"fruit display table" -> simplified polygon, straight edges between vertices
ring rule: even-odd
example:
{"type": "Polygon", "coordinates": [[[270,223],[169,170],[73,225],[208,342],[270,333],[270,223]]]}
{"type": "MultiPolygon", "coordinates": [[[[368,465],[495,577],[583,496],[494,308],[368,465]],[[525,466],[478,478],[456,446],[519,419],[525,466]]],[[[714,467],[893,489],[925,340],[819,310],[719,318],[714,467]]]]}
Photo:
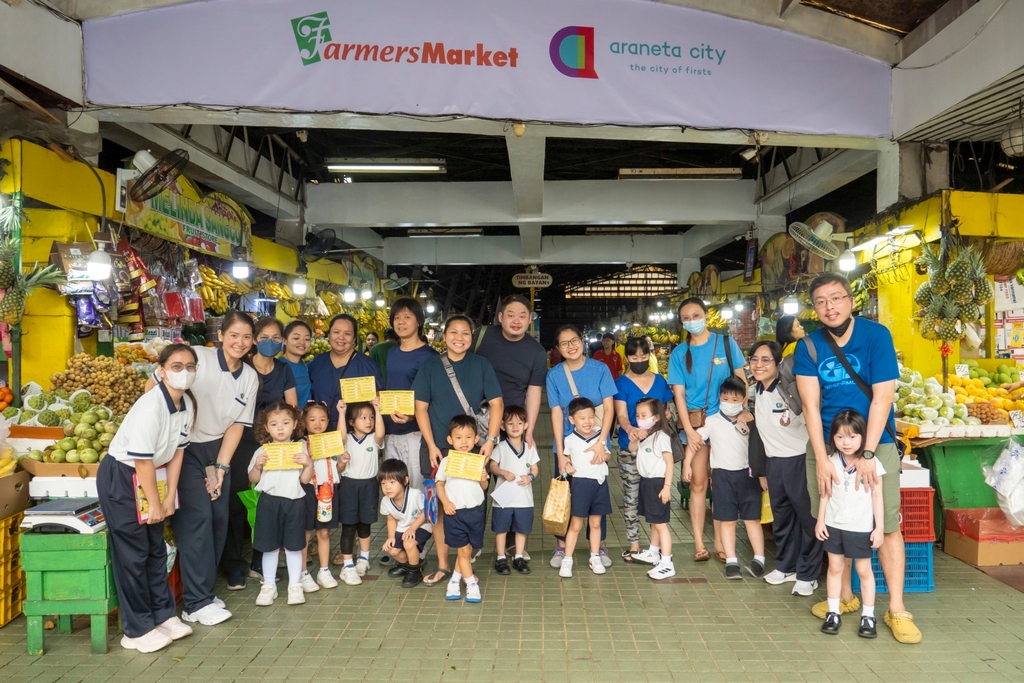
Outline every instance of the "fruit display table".
{"type": "Polygon", "coordinates": [[[26,591],[23,611],[27,618],[27,652],[33,655],[43,654],[44,639],[43,618],[49,615],[58,615],[58,632],[71,633],[73,615],[87,615],[91,617],[92,652],[99,654],[107,652],[107,615],[119,605],[113,578],[107,534],[103,532],[92,534],[44,534],[25,531],[21,536],[22,565],[26,575],[26,591]]]}

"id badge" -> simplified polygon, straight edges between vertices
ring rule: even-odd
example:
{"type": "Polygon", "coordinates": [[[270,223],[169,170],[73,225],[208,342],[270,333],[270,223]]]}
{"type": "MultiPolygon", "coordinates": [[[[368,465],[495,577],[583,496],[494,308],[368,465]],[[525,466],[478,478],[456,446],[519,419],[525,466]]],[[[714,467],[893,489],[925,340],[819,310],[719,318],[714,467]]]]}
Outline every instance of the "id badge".
{"type": "Polygon", "coordinates": [[[779,421],[781,426],[788,427],[791,423],[791,413],[789,409],[786,409],[782,414],[779,421]]]}

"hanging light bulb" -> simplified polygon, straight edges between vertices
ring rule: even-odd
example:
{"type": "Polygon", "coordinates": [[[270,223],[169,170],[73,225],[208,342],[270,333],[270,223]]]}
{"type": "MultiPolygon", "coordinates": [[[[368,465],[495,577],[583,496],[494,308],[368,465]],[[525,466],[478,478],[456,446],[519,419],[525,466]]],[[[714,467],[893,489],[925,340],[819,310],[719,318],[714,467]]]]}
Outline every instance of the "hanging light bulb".
{"type": "Polygon", "coordinates": [[[428,314],[432,314],[436,311],[436,307],[434,302],[429,300],[425,308],[425,309],[428,314]]]}
{"type": "Polygon", "coordinates": [[[732,320],[734,316],[734,312],[732,309],[725,307],[720,312],[722,318],[726,320],[732,320]]]}
{"type": "Polygon", "coordinates": [[[385,307],[386,301],[383,294],[378,291],[375,295],[375,305],[378,307],[385,307]]]}
{"type": "Polygon", "coordinates": [[[419,293],[419,298],[427,298],[427,295],[426,290],[421,290],[419,293]]]}
{"type": "Polygon", "coordinates": [[[369,300],[373,297],[374,293],[373,291],[367,283],[364,283],[362,287],[361,294],[361,298],[364,300],[369,300]]]}
{"type": "Polygon", "coordinates": [[[799,311],[800,305],[798,299],[792,296],[790,296],[783,301],[783,312],[787,315],[796,315],[799,311]]]}
{"type": "Polygon", "coordinates": [[[839,258],[838,263],[839,269],[847,273],[857,267],[857,259],[854,253],[850,249],[846,249],[839,258]]]}
{"type": "Polygon", "coordinates": [[[737,301],[734,305],[733,307],[736,312],[740,312],[744,310],[745,306],[743,302],[741,301],[737,301]]]}
{"type": "Polygon", "coordinates": [[[307,283],[305,279],[301,277],[297,277],[294,281],[291,288],[293,293],[298,296],[305,296],[307,289],[307,283]]]}
{"type": "Polygon", "coordinates": [[[110,278],[112,267],[111,255],[105,252],[105,243],[99,242],[96,249],[89,255],[87,263],[87,279],[95,281],[104,281],[110,278]]]}
{"type": "Polygon", "coordinates": [[[354,303],[357,298],[357,292],[353,287],[349,286],[343,291],[343,299],[345,303],[354,303]]]}
{"type": "Polygon", "coordinates": [[[243,260],[232,263],[232,276],[236,279],[247,279],[249,276],[249,264],[243,260]]]}

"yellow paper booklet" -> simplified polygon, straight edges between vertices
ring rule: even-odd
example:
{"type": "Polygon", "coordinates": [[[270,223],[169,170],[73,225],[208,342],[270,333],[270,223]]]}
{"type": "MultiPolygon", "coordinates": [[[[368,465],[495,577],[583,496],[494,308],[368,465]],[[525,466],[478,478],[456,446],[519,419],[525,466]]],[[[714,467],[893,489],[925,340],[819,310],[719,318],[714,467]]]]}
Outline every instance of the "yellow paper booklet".
{"type": "Polygon", "coordinates": [[[350,378],[344,378],[340,380],[341,399],[347,404],[365,402],[371,402],[376,396],[376,382],[374,377],[370,376],[350,378]]]}
{"type": "MultiPolygon", "coordinates": [[[[137,519],[140,525],[147,522],[149,518],[149,504],[142,487],[138,481],[138,475],[134,474],[133,479],[136,495],[137,519]]],[[[166,500],[167,492],[167,471],[165,466],[155,468],[156,481],[159,499],[161,503],[166,500]]],[[[175,510],[180,509],[180,503],[176,496],[175,503],[175,510]]]]}
{"type": "Polygon", "coordinates": [[[479,481],[482,476],[486,458],[482,455],[451,450],[448,453],[445,469],[446,476],[473,480],[479,481]]]}
{"type": "Polygon", "coordinates": [[[380,409],[383,415],[389,415],[398,413],[412,417],[415,413],[415,391],[382,391],[380,394],[380,409]]]}
{"type": "Polygon", "coordinates": [[[343,454],[345,449],[345,445],[340,432],[334,431],[330,431],[324,433],[308,435],[310,457],[314,460],[322,459],[334,456],[339,456],[343,454]]]}
{"type": "Polygon", "coordinates": [[[299,469],[304,467],[300,464],[294,461],[294,457],[303,452],[303,444],[299,442],[292,442],[290,443],[274,443],[266,444],[262,447],[268,459],[263,468],[264,471],[299,469]]]}

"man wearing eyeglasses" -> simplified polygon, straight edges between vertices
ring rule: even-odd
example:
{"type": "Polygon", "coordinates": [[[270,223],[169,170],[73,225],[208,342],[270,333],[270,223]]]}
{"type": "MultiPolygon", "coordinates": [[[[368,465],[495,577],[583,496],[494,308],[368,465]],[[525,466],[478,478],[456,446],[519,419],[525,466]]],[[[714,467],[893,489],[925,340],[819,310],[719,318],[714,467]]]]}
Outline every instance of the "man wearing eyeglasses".
{"type": "MultiPolygon", "coordinates": [[[[905,562],[904,542],[899,527],[900,488],[899,483],[899,455],[895,442],[893,403],[896,379],[899,375],[896,353],[890,331],[882,325],[867,319],[853,317],[853,296],[848,280],[837,274],[824,272],[813,280],[810,291],[812,302],[823,328],[810,334],[796,346],[794,370],[810,439],[807,452],[807,476],[812,511],[818,511],[820,496],[831,493],[832,487],[840,483],[827,457],[835,449],[826,431],[837,413],[845,408],[858,411],[867,421],[864,457],[859,460],[857,482],[871,488],[882,486],[884,505],[884,540],[878,554],[889,591],[890,601],[884,620],[900,643],[919,643],[922,637],[903,601],[905,562]],[[832,340],[849,367],[862,381],[852,376],[828,342],[832,340]],[[886,473],[882,478],[876,474],[876,457],[886,473]]],[[[851,567],[848,561],[844,571],[840,613],[854,612],[861,606],[851,589],[851,567]]],[[[829,608],[826,601],[812,607],[814,615],[824,619],[829,608]]]]}

